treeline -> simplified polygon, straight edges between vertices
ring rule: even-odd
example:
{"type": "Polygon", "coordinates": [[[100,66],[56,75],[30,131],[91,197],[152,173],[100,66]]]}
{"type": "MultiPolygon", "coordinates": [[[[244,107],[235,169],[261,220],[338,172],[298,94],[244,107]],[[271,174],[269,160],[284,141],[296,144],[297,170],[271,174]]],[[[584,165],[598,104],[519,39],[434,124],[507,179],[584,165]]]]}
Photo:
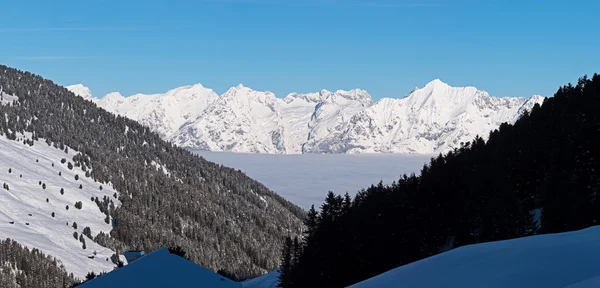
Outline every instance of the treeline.
{"type": "Polygon", "coordinates": [[[8,238],[0,241],[0,287],[5,288],[25,288],[54,287],[58,288],[65,287],[70,287],[76,282],[72,273],[68,274],[61,262],[53,257],[45,255],[36,248],[30,249],[22,246],[14,240],[8,238]]]}
{"type": "Polygon", "coordinates": [[[165,246],[182,245],[191,260],[214,271],[221,269],[241,279],[257,276],[278,266],[282,237],[288,233],[299,234],[302,228],[302,218],[305,212],[239,171],[210,162],[163,140],[148,128],[132,120],[112,114],[56,84],[39,76],[0,65],[0,94],[13,102],[0,106],[0,115],[4,115],[0,123],[0,135],[16,141],[17,133],[32,132],[30,145],[50,145],[58,149],[72,148],[80,152],[75,158],[66,160],[85,167],[87,176],[101,183],[111,183],[117,191],[123,206],[113,208],[101,199],[96,203],[106,215],[105,221],[110,222],[110,217],[116,219],[111,235],[98,236],[97,242],[119,252],[129,249],[152,251],[165,246]],[[166,173],[156,168],[154,162],[167,169],[166,173]]]}
{"type": "Polygon", "coordinates": [[[284,256],[281,265],[281,286],[286,287],[343,287],[356,283],[397,267],[464,245],[508,239],[542,233],[561,232],[585,228],[600,223],[600,173],[600,76],[596,74],[592,79],[582,77],[575,86],[570,84],[559,89],[553,97],[525,112],[514,125],[504,124],[490,134],[487,142],[479,137],[457,149],[432,159],[421,171],[420,176],[405,175],[390,185],[377,185],[362,190],[352,199],[329,193],[318,214],[312,208],[306,221],[308,229],[302,242],[302,251],[298,257],[289,257],[290,247],[284,248],[284,256]]]}

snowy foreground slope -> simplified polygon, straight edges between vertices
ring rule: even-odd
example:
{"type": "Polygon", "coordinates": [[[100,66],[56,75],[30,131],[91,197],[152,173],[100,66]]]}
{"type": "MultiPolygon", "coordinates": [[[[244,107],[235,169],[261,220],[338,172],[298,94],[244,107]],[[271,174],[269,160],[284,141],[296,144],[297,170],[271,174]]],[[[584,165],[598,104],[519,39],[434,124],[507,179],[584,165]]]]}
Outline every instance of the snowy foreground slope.
{"type": "Polygon", "coordinates": [[[241,282],[242,286],[245,288],[276,288],[279,283],[279,274],[278,270],[274,270],[262,276],[261,276],[241,282]]]}
{"type": "Polygon", "coordinates": [[[465,246],[397,268],[349,287],[355,288],[372,287],[384,288],[395,287],[459,287],[463,288],[470,287],[513,287],[538,287],[551,288],[556,287],[583,288],[600,287],[600,267],[597,262],[600,257],[600,226],[573,232],[543,235],[465,246]]]}
{"type": "Polygon", "coordinates": [[[107,287],[115,288],[146,287],[167,287],[172,288],[203,287],[226,288],[241,288],[242,285],[174,254],[169,253],[168,248],[162,248],[151,253],[123,267],[84,283],[78,287],[84,288],[107,287]]]}
{"type": "Polygon", "coordinates": [[[349,193],[352,197],[361,189],[382,181],[387,185],[399,179],[402,174],[419,173],[423,166],[430,161],[431,155],[401,154],[314,154],[292,155],[277,155],[205,151],[189,149],[210,161],[240,170],[250,177],[257,180],[289,201],[306,209],[313,205],[317,208],[321,205],[328,191],[332,191],[338,194],[349,193]]]}
{"type": "Polygon", "coordinates": [[[97,273],[112,270],[115,265],[109,259],[114,252],[93,242],[85,235],[86,250],[82,249],[82,243],[73,237],[73,232],[82,233],[85,227],[89,227],[93,237],[101,231],[108,233],[112,228],[110,224],[105,223],[105,216],[95,203],[91,201],[91,197],[97,197],[101,200],[105,196],[110,197],[117,207],[121,203],[112,196],[117,192],[108,185],[94,182],[91,178],[87,178],[81,167],[68,168],[69,163],[73,163],[72,159],[78,152],[68,147],[68,153],[49,145],[41,138],[31,146],[23,143],[23,139],[32,139],[30,134],[23,135],[17,134],[17,141],[8,140],[5,136],[0,136],[0,182],[8,184],[8,189],[0,189],[0,238],[10,238],[29,248],[37,248],[48,255],[54,256],[63,263],[67,271],[79,278],[84,278],[87,273],[93,271],[97,273]],[[82,202],[81,210],[74,207],[77,200],[82,202]],[[73,222],[77,222],[77,229],[72,228],[73,222]],[[87,258],[93,256],[95,251],[97,255],[93,259],[87,258]],[[67,162],[61,163],[64,157],[67,162]],[[64,194],[60,193],[62,187],[64,194]],[[75,180],[77,174],[79,179],[75,180]]]}
{"type": "Polygon", "coordinates": [[[406,153],[427,154],[443,152],[460,146],[461,142],[471,141],[477,134],[486,138],[490,132],[504,122],[514,122],[525,109],[530,109],[537,103],[542,103],[544,98],[540,96],[496,98],[474,87],[453,87],[436,79],[400,98],[385,98],[374,103],[368,92],[360,89],[331,91],[324,90],[309,94],[291,93],[282,99],[267,91],[256,91],[242,85],[231,88],[221,96],[199,84],[180,87],[161,94],[140,94],[124,97],[117,92],[110,93],[100,99],[91,97],[90,90],[80,84],[66,87],[72,92],[94,102],[104,109],[140,122],[158,133],[165,139],[179,146],[212,151],[222,151],[279,154],[324,153],[406,153]]]}

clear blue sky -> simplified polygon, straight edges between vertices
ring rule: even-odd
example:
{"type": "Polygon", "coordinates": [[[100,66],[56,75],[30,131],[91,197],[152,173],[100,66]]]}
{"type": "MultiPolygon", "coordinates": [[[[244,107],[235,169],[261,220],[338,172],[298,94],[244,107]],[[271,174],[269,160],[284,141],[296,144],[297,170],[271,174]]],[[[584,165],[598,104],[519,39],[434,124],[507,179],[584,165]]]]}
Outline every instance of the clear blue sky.
{"type": "Polygon", "coordinates": [[[437,77],[454,86],[473,85],[496,96],[529,96],[533,94],[552,95],[560,85],[576,81],[578,77],[600,71],[598,15],[600,1],[532,0],[213,0],[168,1],[136,0],[55,0],[29,0],[25,1],[0,1],[0,63],[42,75],[64,85],[82,83],[91,88],[96,97],[116,90],[123,94],[163,92],[179,86],[200,83],[220,93],[239,83],[258,90],[269,90],[282,97],[291,92],[364,88],[376,98],[403,96],[416,86],[422,86],[437,77]]]}

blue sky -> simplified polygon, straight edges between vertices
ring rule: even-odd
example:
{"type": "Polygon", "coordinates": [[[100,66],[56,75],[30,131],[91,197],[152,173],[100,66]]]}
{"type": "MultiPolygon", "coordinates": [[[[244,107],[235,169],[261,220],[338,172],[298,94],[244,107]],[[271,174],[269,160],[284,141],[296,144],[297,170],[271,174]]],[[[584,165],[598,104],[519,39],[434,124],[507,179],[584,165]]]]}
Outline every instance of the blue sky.
{"type": "Polygon", "coordinates": [[[141,1],[27,0],[29,1],[0,1],[0,63],[39,74],[63,85],[83,83],[98,97],[115,90],[123,94],[163,92],[179,86],[200,83],[220,93],[240,83],[258,90],[269,90],[282,97],[291,92],[364,88],[376,98],[399,97],[437,77],[454,86],[472,85],[498,96],[529,96],[533,94],[552,95],[560,85],[576,81],[578,77],[600,71],[600,58],[596,56],[600,47],[596,21],[600,3],[595,0],[570,1],[556,0],[248,0],[197,0],[141,1]]]}

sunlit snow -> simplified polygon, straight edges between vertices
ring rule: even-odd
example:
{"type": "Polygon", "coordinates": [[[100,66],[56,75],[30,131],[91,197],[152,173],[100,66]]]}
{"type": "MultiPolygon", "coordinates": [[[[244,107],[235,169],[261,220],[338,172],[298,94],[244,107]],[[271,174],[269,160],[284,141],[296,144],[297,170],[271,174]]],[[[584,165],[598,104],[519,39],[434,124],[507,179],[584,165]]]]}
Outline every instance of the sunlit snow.
{"type": "MultiPolygon", "coordinates": [[[[111,271],[115,265],[108,258],[115,252],[100,246],[85,236],[86,249],[82,249],[82,243],[73,237],[73,232],[80,234],[86,226],[90,228],[93,237],[101,231],[108,233],[112,229],[111,225],[104,222],[106,216],[101,212],[96,204],[91,201],[91,197],[97,197],[101,200],[104,196],[109,196],[117,207],[121,203],[112,196],[116,191],[109,185],[94,182],[91,178],[87,178],[79,166],[71,170],[66,167],[78,151],[69,148],[67,152],[47,145],[44,139],[40,139],[30,146],[18,141],[12,141],[0,135],[0,181],[7,184],[10,190],[0,189],[0,239],[10,238],[29,248],[37,248],[46,254],[53,256],[62,261],[66,269],[77,277],[82,278],[89,272],[111,271]],[[82,201],[82,209],[74,208],[77,201],[82,201]],[[77,230],[72,227],[73,221],[77,222],[77,230]],[[64,187],[64,196],[59,192],[64,187]],[[79,175],[79,180],[75,180],[75,175],[79,175]],[[63,157],[67,162],[61,163],[63,157]],[[81,183],[82,189],[78,188],[81,183]]],[[[31,138],[30,135],[17,135],[17,138],[31,138]]]]}

